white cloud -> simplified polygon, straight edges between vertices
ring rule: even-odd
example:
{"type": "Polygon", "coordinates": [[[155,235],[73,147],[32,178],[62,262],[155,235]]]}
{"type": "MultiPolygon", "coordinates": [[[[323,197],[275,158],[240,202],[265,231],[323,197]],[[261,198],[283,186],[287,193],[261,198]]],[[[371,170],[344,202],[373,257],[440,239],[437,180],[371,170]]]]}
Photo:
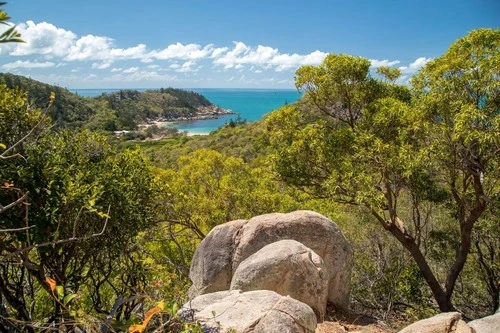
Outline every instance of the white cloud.
{"type": "Polygon", "coordinates": [[[127,82],[156,81],[165,84],[165,82],[171,82],[177,80],[177,76],[168,75],[160,74],[155,71],[139,71],[139,70],[132,73],[126,73],[124,72],[115,74],[108,77],[102,78],[102,81],[107,82],[120,83],[127,82]]]}
{"type": "Polygon", "coordinates": [[[99,60],[109,64],[117,60],[140,59],[145,59],[146,47],[143,43],[136,46],[124,49],[122,48],[114,48],[112,39],[108,37],[90,35],[86,35],[78,39],[69,49],[64,59],[68,61],[76,61],[99,60]]]}
{"type": "Polygon", "coordinates": [[[37,54],[40,55],[49,55],[59,57],[65,56],[69,47],[73,44],[77,37],[73,32],[60,28],[58,28],[51,24],[46,22],[43,22],[36,24],[32,21],[27,21],[26,23],[22,23],[17,26],[17,30],[21,35],[25,43],[20,43],[10,44],[6,47],[10,48],[10,55],[17,56],[25,56],[37,54]]]}
{"type": "Polygon", "coordinates": [[[411,63],[407,66],[403,66],[399,67],[403,74],[413,74],[417,72],[424,66],[433,59],[424,57],[420,57],[415,60],[415,61],[411,63]]]}
{"type": "Polygon", "coordinates": [[[395,60],[391,61],[387,59],[382,60],[370,59],[371,65],[371,67],[376,68],[384,66],[390,67],[391,66],[399,64],[400,62],[399,60],[395,60]]]}
{"type": "Polygon", "coordinates": [[[112,38],[101,36],[87,35],[78,38],[73,32],[57,27],[47,22],[35,23],[32,20],[18,25],[18,31],[20,32],[25,43],[14,43],[1,46],[2,54],[7,53],[12,56],[21,56],[42,55],[46,57],[57,57],[67,61],[84,61],[91,60],[104,62],[100,65],[94,65],[94,68],[107,68],[106,64],[110,64],[116,60],[131,59],[146,59],[146,45],[142,44],[127,48],[114,48],[112,38]]]}
{"type": "MultiPolygon", "coordinates": [[[[146,63],[155,60],[162,60],[166,61],[179,60],[184,61],[181,66],[174,63],[168,66],[177,71],[186,73],[196,71],[195,61],[212,59],[213,64],[227,70],[233,68],[241,70],[247,65],[252,66],[258,66],[262,69],[273,69],[277,71],[292,70],[302,65],[309,64],[317,65],[325,58],[326,53],[318,51],[303,55],[295,54],[281,54],[277,48],[261,45],[251,47],[240,41],[234,42],[232,48],[224,47],[216,47],[212,44],[202,45],[193,43],[185,44],[179,42],[168,45],[164,49],[148,50],[146,44],[140,44],[126,48],[116,47],[113,39],[109,37],[92,35],[78,36],[72,32],[55,26],[46,22],[36,23],[29,21],[18,26],[26,42],[25,44],[1,46],[0,50],[4,51],[13,56],[44,56],[46,61],[49,57],[55,57],[67,62],[81,62],[92,61],[91,68],[96,69],[109,69],[114,62],[124,60],[138,60],[146,63]]],[[[153,70],[159,67],[148,67],[153,70]]]]}
{"type": "Polygon", "coordinates": [[[145,57],[147,59],[156,59],[161,60],[178,59],[191,60],[204,58],[210,56],[210,55],[214,49],[212,44],[209,44],[203,47],[197,44],[189,44],[185,45],[178,42],[175,44],[168,45],[165,49],[161,50],[157,50],[149,52],[145,57]]]}
{"type": "Polygon", "coordinates": [[[111,65],[111,63],[107,62],[103,62],[105,63],[93,63],[91,67],[94,69],[106,69],[110,67],[111,65]]]}
{"type": "Polygon", "coordinates": [[[194,72],[198,69],[196,69],[192,67],[196,64],[195,62],[190,60],[184,63],[179,67],[175,70],[178,72],[182,72],[185,73],[190,72],[194,72]]]}
{"type": "Polygon", "coordinates": [[[241,42],[235,42],[233,49],[223,54],[222,52],[213,62],[214,64],[221,65],[226,69],[234,68],[239,69],[244,64],[253,65],[257,65],[263,68],[270,68],[274,67],[276,71],[282,71],[290,69],[294,69],[302,65],[317,65],[323,61],[327,54],[320,51],[315,51],[309,54],[304,55],[294,54],[281,54],[278,49],[267,46],[259,45],[255,48],[250,47],[241,42]]]}
{"type": "Polygon", "coordinates": [[[9,63],[2,65],[2,69],[7,70],[11,70],[19,68],[29,69],[38,68],[45,68],[54,67],[56,63],[50,62],[39,62],[23,61],[17,60],[17,61],[10,63],[9,63]]]}
{"type": "Polygon", "coordinates": [[[131,73],[134,73],[138,71],[140,69],[137,67],[130,67],[130,68],[124,70],[121,72],[127,74],[131,73]]]}
{"type": "Polygon", "coordinates": [[[217,48],[213,49],[212,53],[210,57],[213,58],[217,58],[221,56],[223,54],[229,50],[229,48],[227,47],[223,47],[221,48],[217,48]]]}
{"type": "MultiPolygon", "coordinates": [[[[162,81],[194,82],[193,77],[204,69],[203,82],[213,78],[214,80],[239,82],[254,85],[288,84],[293,87],[293,71],[303,65],[319,65],[328,54],[319,50],[308,53],[283,53],[277,48],[265,45],[250,46],[240,41],[236,41],[228,47],[211,44],[182,43],[178,42],[167,45],[163,48],[151,49],[142,43],[128,47],[119,46],[117,41],[107,36],[87,35],[79,36],[72,32],[46,22],[36,23],[29,21],[17,25],[26,43],[12,43],[0,45],[0,55],[9,55],[0,65],[3,70],[14,70],[18,73],[30,70],[29,75],[33,77],[44,75],[42,71],[38,73],[31,69],[52,67],[54,72],[61,76],[45,76],[53,82],[78,84],[82,82],[100,83],[101,81],[110,82],[162,81]],[[67,66],[65,76],[62,71],[59,66],[67,66]],[[85,72],[101,73],[84,76],[85,72]],[[271,70],[275,78],[269,78],[271,70]],[[107,70],[98,72],[88,69],[107,70]],[[82,75],[72,74],[78,72],[82,75]]],[[[383,66],[399,66],[402,72],[401,80],[407,80],[431,59],[423,56],[404,66],[399,60],[378,59],[370,59],[372,68],[383,66]]]]}

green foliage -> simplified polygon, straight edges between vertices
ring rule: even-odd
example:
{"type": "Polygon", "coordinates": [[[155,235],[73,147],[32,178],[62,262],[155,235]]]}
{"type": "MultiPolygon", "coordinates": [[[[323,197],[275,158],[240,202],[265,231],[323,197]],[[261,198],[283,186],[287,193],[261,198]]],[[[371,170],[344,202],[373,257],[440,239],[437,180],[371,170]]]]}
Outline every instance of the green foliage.
{"type": "Polygon", "coordinates": [[[139,142],[126,142],[120,145],[123,147],[139,146],[152,160],[155,165],[164,168],[169,168],[173,167],[178,159],[199,149],[205,149],[214,150],[228,157],[238,157],[242,159],[253,166],[261,166],[269,150],[268,137],[266,136],[263,120],[244,124],[233,127],[225,126],[207,135],[203,135],[190,137],[182,136],[159,140],[139,142]]]}
{"type": "Polygon", "coordinates": [[[122,90],[116,93],[104,94],[96,99],[97,103],[104,104],[108,109],[113,111],[117,116],[120,122],[120,129],[136,129],[138,124],[148,120],[161,118],[167,121],[169,121],[184,117],[191,117],[196,116],[199,112],[198,108],[205,106],[213,106],[213,104],[200,94],[194,92],[171,88],[165,89],[161,89],[142,92],[130,90],[122,90]]]}
{"type": "Polygon", "coordinates": [[[305,66],[297,69],[296,86],[305,91],[302,104],[283,107],[268,118],[266,123],[270,136],[270,142],[274,149],[273,166],[282,179],[321,198],[329,198],[337,202],[363,207],[404,246],[418,266],[442,311],[453,310],[451,299],[470,250],[472,230],[498,193],[499,109],[499,90],[500,36],[498,30],[481,29],[455,42],[444,55],[431,62],[412,80],[414,99],[408,89],[391,83],[399,73],[383,67],[379,72],[387,81],[374,80],[368,75],[369,60],[343,55],[329,55],[320,66],[305,66]],[[439,251],[440,238],[453,251],[439,251]],[[443,268],[430,268],[428,260],[439,261],[443,268]],[[434,250],[441,258],[431,256],[434,250]],[[440,215],[433,214],[437,207],[440,215]]]}
{"type": "Polygon", "coordinates": [[[382,66],[377,68],[376,72],[384,78],[389,81],[392,82],[396,81],[401,75],[401,70],[397,68],[391,68],[386,66],[382,66]]]}
{"type": "Polygon", "coordinates": [[[162,177],[167,185],[169,194],[165,212],[167,221],[172,221],[187,228],[201,239],[216,225],[236,219],[249,218],[255,215],[276,211],[288,211],[296,207],[294,201],[272,181],[271,175],[258,168],[251,169],[241,158],[227,157],[215,151],[207,150],[197,150],[191,154],[181,157],[174,168],[165,170],[162,177]]]}
{"type": "MultiPolygon", "coordinates": [[[[9,89],[6,85],[0,84],[0,96],[2,96],[0,103],[0,142],[7,147],[10,147],[24,136],[42,120],[42,114],[40,109],[33,108],[29,106],[26,100],[26,93],[18,89],[9,89]]],[[[44,97],[49,100],[50,93],[44,97]]],[[[47,125],[46,123],[41,128],[47,125]]]]}
{"type": "MultiPolygon", "coordinates": [[[[123,281],[133,281],[141,276],[132,264],[137,265],[123,251],[129,249],[136,235],[152,225],[154,217],[151,213],[156,192],[150,167],[139,151],[116,152],[106,141],[105,137],[86,131],[77,132],[63,131],[58,133],[48,132],[37,139],[36,145],[24,144],[23,157],[11,160],[2,167],[2,179],[6,179],[15,184],[16,191],[28,194],[27,205],[18,205],[0,214],[0,225],[5,229],[29,228],[20,232],[7,234],[2,240],[0,268],[5,272],[0,278],[0,288],[3,295],[12,301],[9,305],[17,310],[20,319],[28,320],[23,314],[28,308],[13,301],[16,298],[28,304],[35,301],[25,287],[25,279],[15,280],[27,273],[38,286],[37,296],[45,290],[45,273],[55,277],[59,288],[55,289],[59,298],[70,303],[69,295],[77,293],[80,289],[87,290],[94,296],[98,293],[103,282],[114,285],[114,293],[127,293],[127,285],[123,285],[123,281]],[[119,266],[128,264],[132,267],[116,277],[115,272],[120,272],[119,266]]],[[[64,315],[59,307],[46,307],[29,320],[39,320],[51,315],[57,318],[64,315]]],[[[0,191],[0,202],[4,205],[12,200],[12,190],[0,191]]]]}
{"type": "Polygon", "coordinates": [[[21,76],[5,73],[0,74],[0,83],[4,84],[11,89],[17,88],[26,91],[28,102],[35,107],[45,109],[49,103],[49,98],[52,92],[57,96],[50,110],[50,115],[56,127],[65,128],[77,128],[82,126],[94,113],[94,112],[85,99],[78,96],[61,87],[46,84],[21,76]]]}
{"type": "Polygon", "coordinates": [[[329,54],[320,66],[302,66],[297,70],[296,75],[295,82],[297,89],[304,91],[304,99],[316,108],[330,116],[353,127],[357,119],[361,116],[361,112],[367,101],[371,80],[368,76],[370,63],[367,59],[346,55],[329,54]]]}

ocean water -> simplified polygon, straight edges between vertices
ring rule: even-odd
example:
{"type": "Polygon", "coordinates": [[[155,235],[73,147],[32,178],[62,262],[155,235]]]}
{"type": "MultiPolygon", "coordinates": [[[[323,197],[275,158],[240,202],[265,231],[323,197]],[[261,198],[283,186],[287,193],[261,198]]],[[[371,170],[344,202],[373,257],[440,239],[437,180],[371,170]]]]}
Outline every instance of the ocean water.
{"type": "MultiPolygon", "coordinates": [[[[274,110],[287,103],[293,103],[302,96],[296,90],[252,89],[203,89],[185,89],[199,93],[204,96],[213,103],[222,107],[238,113],[234,115],[221,116],[217,119],[200,120],[179,122],[167,125],[192,134],[207,134],[212,131],[235,119],[239,116],[248,121],[255,121],[260,119],[264,115],[274,110]]],[[[119,91],[121,89],[74,89],[72,91],[83,97],[90,97],[99,96],[103,93],[107,93],[119,91]]],[[[143,91],[147,89],[133,89],[143,91]]]]}

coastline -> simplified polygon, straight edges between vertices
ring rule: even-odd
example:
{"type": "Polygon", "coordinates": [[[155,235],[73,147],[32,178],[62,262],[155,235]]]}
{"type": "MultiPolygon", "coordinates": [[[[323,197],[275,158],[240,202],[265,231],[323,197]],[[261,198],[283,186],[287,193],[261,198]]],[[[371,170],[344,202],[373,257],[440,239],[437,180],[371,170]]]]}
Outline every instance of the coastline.
{"type": "Polygon", "coordinates": [[[146,119],[145,123],[139,124],[140,129],[142,127],[146,128],[153,125],[157,125],[158,126],[164,124],[168,125],[179,122],[184,122],[200,120],[218,119],[220,116],[233,115],[239,114],[230,109],[226,109],[216,105],[211,105],[209,106],[204,106],[198,107],[196,115],[192,116],[188,116],[172,118],[166,118],[161,116],[157,118],[153,119],[146,119]]]}

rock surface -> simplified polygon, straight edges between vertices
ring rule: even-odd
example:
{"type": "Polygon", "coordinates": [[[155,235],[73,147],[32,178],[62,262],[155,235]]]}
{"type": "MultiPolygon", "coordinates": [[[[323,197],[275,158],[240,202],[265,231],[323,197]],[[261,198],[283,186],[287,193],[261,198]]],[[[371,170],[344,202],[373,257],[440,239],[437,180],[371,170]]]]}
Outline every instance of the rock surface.
{"type": "Polygon", "coordinates": [[[477,333],[496,333],[500,332],[500,312],[496,312],[498,313],[480,319],[474,320],[468,323],[469,326],[473,328],[476,332],[477,333]]]}
{"type": "Polygon", "coordinates": [[[205,293],[229,289],[232,275],[243,261],[265,246],[280,240],[291,239],[298,241],[311,249],[323,259],[326,268],[328,283],[328,300],[341,310],[347,311],[349,304],[352,264],[352,251],[350,245],[334,223],[320,214],[310,211],[297,211],[287,214],[276,213],[258,216],[246,221],[233,221],[219,226],[213,229],[202,242],[198,248],[193,259],[190,274],[193,285],[190,289],[189,296],[193,297],[205,293]]]}
{"type": "Polygon", "coordinates": [[[236,246],[236,235],[247,221],[245,220],[236,220],[215,227],[205,238],[198,247],[192,260],[189,277],[193,283],[188,292],[189,298],[204,294],[219,291],[228,290],[232,279],[232,266],[233,256],[236,246]]]}
{"type": "Polygon", "coordinates": [[[289,296],[310,306],[316,314],[319,320],[322,321],[326,312],[328,283],[326,269],[322,259],[315,253],[304,245],[294,240],[282,240],[277,242],[267,245],[240,263],[233,276],[230,289],[246,291],[257,290],[271,290],[283,296],[289,296]]]}
{"type": "Polygon", "coordinates": [[[309,306],[290,297],[280,295],[274,292],[265,290],[245,292],[238,290],[232,290],[201,295],[196,297],[182,307],[178,314],[183,318],[192,321],[200,321],[205,332],[270,332],[313,333],[317,324],[315,314],[309,306]]]}
{"type": "Polygon", "coordinates": [[[398,333],[474,333],[474,330],[465,323],[461,318],[460,313],[456,312],[449,312],[447,313],[442,313],[426,319],[418,321],[408,326],[398,333]]]}

